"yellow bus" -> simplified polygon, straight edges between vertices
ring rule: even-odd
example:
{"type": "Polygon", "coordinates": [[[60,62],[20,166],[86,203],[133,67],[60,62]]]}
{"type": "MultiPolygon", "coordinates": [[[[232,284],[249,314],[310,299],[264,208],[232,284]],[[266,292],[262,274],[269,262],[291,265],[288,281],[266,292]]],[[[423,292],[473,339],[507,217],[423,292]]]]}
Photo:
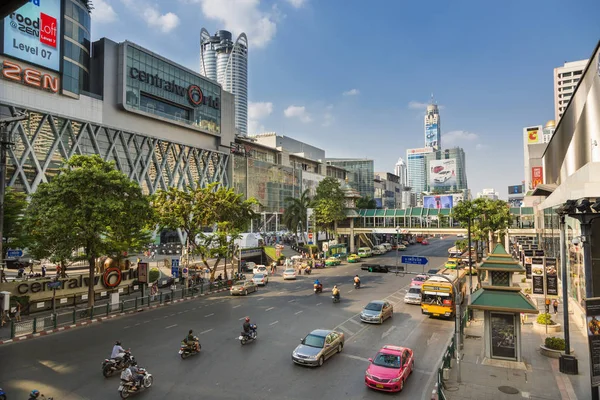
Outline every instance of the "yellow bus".
{"type": "Polygon", "coordinates": [[[451,318],[455,315],[456,299],[457,298],[454,286],[455,282],[458,286],[458,289],[461,294],[461,301],[464,301],[466,290],[465,284],[466,282],[464,270],[443,269],[423,283],[421,287],[421,292],[422,298],[421,303],[422,313],[434,317],[438,317],[451,318]],[[436,275],[442,275],[448,278],[452,283],[441,277],[436,275]]]}

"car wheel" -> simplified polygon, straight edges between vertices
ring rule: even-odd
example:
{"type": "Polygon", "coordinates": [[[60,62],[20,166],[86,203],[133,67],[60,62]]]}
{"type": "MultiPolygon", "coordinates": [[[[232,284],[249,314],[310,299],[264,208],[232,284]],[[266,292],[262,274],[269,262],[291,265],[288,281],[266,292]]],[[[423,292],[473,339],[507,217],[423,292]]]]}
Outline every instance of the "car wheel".
{"type": "Polygon", "coordinates": [[[324,361],[324,357],[322,356],[321,356],[318,361],[318,363],[319,367],[323,365],[324,361]]]}
{"type": "Polygon", "coordinates": [[[404,386],[404,380],[401,380],[400,382],[400,386],[399,390],[402,391],[404,386]]]}
{"type": "Polygon", "coordinates": [[[248,291],[247,288],[244,292],[244,295],[247,296],[248,295],[248,291]]]}
{"type": "Polygon", "coordinates": [[[410,374],[412,374],[414,369],[414,360],[411,364],[410,374]]]}
{"type": "Polygon", "coordinates": [[[341,353],[343,349],[343,345],[341,344],[339,344],[337,349],[337,353],[341,353]]]}
{"type": "Polygon", "coordinates": [[[380,317],[379,322],[379,324],[382,324],[384,320],[383,317],[380,317]]]}

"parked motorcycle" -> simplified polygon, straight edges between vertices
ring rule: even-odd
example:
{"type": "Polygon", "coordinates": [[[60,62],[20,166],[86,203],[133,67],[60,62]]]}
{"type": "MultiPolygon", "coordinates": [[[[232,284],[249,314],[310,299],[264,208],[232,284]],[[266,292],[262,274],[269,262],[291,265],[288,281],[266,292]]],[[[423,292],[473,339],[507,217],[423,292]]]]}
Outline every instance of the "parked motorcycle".
{"type": "Polygon", "coordinates": [[[243,331],[239,337],[239,339],[242,345],[244,345],[257,339],[257,325],[253,324],[250,325],[251,329],[249,334],[244,333],[243,331]]]}
{"type": "Polygon", "coordinates": [[[323,286],[321,285],[314,284],[314,292],[318,294],[318,293],[322,293],[323,289],[323,286]]]}
{"type": "Polygon", "coordinates": [[[136,387],[135,381],[130,381],[122,379],[118,390],[122,399],[125,399],[132,395],[136,394],[147,389],[151,387],[153,383],[153,376],[149,373],[143,368],[139,368],[139,372],[144,375],[141,385],[136,387]]]}
{"type": "MultiPolygon", "coordinates": [[[[184,359],[195,354],[199,354],[201,352],[198,350],[196,350],[195,346],[188,346],[183,340],[180,347],[179,354],[183,360],[184,359]]],[[[198,346],[201,351],[201,345],[199,344],[198,346]]]]}
{"type": "Polygon", "coordinates": [[[120,362],[115,359],[105,359],[102,365],[102,371],[105,378],[108,378],[116,373],[121,371],[126,368],[128,368],[135,359],[131,354],[129,350],[125,352],[122,360],[120,362]]]}

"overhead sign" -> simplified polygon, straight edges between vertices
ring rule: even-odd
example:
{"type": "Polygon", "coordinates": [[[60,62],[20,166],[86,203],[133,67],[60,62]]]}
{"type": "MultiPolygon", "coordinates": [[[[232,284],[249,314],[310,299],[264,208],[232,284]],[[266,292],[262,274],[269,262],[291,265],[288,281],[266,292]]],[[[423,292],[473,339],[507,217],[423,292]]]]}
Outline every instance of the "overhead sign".
{"type": "Polygon", "coordinates": [[[15,58],[56,71],[60,71],[60,36],[61,28],[60,24],[62,15],[61,0],[31,0],[3,20],[3,46],[2,53],[15,58]]]}
{"type": "Polygon", "coordinates": [[[19,249],[9,249],[7,252],[7,258],[15,258],[22,257],[23,255],[23,251],[19,249]]]}
{"type": "Polygon", "coordinates": [[[427,257],[413,256],[403,256],[405,255],[401,256],[401,262],[404,264],[421,265],[425,265],[429,262],[427,257]]]}

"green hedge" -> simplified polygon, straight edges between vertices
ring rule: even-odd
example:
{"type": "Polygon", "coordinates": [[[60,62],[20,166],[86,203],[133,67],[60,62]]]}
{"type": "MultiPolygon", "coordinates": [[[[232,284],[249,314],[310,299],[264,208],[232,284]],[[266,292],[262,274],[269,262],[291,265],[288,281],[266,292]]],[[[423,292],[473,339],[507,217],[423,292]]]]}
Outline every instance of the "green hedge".
{"type": "Polygon", "coordinates": [[[544,346],[550,349],[564,351],[566,346],[565,340],[562,338],[553,337],[549,337],[545,339],[545,343],[544,346]]]}
{"type": "Polygon", "coordinates": [[[158,280],[160,276],[160,272],[158,268],[152,268],[149,272],[149,274],[148,279],[150,283],[152,283],[158,280]]]}
{"type": "Polygon", "coordinates": [[[537,323],[543,325],[555,325],[555,322],[551,319],[551,315],[548,313],[541,313],[543,314],[539,314],[537,318],[537,323]]]}

